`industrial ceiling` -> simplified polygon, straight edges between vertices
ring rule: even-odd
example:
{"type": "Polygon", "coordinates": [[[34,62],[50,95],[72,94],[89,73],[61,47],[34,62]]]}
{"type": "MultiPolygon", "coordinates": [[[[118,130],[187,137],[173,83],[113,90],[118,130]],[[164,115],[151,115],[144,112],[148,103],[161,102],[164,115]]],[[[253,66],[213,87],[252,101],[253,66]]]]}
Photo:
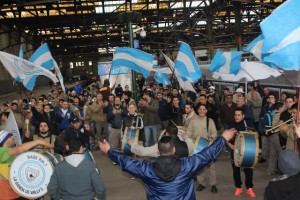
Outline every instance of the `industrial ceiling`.
{"type": "MultiPolygon", "coordinates": [[[[121,1],[89,0],[1,0],[0,5],[0,24],[5,25],[6,29],[1,34],[17,31],[25,38],[19,45],[23,42],[32,43],[35,49],[43,42],[48,43],[54,56],[65,57],[77,55],[86,55],[105,56],[110,55],[116,47],[129,46],[128,21],[132,21],[132,29],[144,27],[147,35],[143,38],[137,33],[136,37],[139,41],[140,49],[154,53],[161,51],[178,50],[178,41],[186,41],[193,49],[226,48],[236,48],[239,41],[246,45],[260,33],[259,23],[285,0],[201,0],[197,1],[181,0],[125,0],[121,1]],[[134,12],[134,18],[130,19],[130,12],[134,12]]],[[[8,46],[0,50],[7,50],[8,46]]]]}

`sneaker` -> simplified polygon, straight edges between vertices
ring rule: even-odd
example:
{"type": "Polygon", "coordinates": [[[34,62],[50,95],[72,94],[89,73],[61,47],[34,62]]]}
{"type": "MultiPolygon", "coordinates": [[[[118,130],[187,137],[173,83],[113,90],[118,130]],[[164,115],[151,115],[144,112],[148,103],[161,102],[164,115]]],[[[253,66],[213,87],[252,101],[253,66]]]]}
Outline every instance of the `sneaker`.
{"type": "Polygon", "coordinates": [[[214,184],[211,188],[211,192],[213,193],[217,193],[218,191],[216,186],[214,184]]]}
{"type": "Polygon", "coordinates": [[[236,188],[235,193],[234,192],[235,196],[239,196],[242,192],[242,188],[236,188]]]}
{"type": "Polygon", "coordinates": [[[256,196],[252,188],[248,188],[247,190],[247,194],[251,197],[254,198],[256,196]]]}
{"type": "Polygon", "coordinates": [[[113,165],[117,165],[117,163],[113,162],[112,163],[113,165]]]}

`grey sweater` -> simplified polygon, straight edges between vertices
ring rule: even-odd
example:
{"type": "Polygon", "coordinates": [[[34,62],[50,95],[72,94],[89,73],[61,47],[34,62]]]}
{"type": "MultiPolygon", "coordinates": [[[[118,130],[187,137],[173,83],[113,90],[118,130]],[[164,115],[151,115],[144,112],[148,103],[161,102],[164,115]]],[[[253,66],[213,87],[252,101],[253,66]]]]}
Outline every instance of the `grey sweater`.
{"type": "MultiPolygon", "coordinates": [[[[65,160],[61,162],[56,165],[47,188],[50,195],[54,200],[90,200],[96,197],[101,200],[106,200],[105,187],[102,178],[94,162],[89,160],[83,159],[77,163],[71,162],[69,163],[65,160]]],[[[77,154],[72,156],[77,157],[77,154]]]]}

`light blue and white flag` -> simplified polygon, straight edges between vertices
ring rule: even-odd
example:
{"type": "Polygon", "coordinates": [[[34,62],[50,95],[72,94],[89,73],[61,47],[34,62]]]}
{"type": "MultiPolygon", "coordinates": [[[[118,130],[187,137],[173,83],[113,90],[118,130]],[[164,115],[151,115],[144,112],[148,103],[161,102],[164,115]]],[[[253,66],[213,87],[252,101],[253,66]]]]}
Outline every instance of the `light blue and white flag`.
{"type": "Polygon", "coordinates": [[[248,46],[244,48],[245,53],[246,52],[250,52],[254,55],[261,61],[262,61],[262,49],[264,42],[264,38],[262,34],[260,35],[253,40],[252,42],[247,45],[248,46]]]}
{"type": "Polygon", "coordinates": [[[263,53],[271,53],[279,50],[293,43],[300,41],[300,4],[299,0],[287,0],[282,4],[270,15],[264,20],[260,24],[261,29],[265,40],[262,50],[263,53]]]}
{"type": "Polygon", "coordinates": [[[22,46],[20,46],[19,55],[20,58],[23,58],[24,56],[24,52],[22,46]]]}
{"type": "Polygon", "coordinates": [[[35,51],[29,60],[31,62],[46,69],[51,70],[54,68],[54,64],[53,60],[54,60],[52,56],[49,48],[47,43],[44,43],[35,51]]]}
{"type": "Polygon", "coordinates": [[[235,75],[240,71],[241,67],[241,61],[240,61],[242,53],[244,53],[242,51],[238,51],[222,52],[222,51],[218,49],[210,65],[210,66],[209,70],[213,72],[217,72],[225,74],[235,74],[235,75]]]}
{"type": "Polygon", "coordinates": [[[169,79],[168,78],[164,72],[163,74],[163,70],[162,72],[160,67],[159,66],[156,70],[155,75],[154,73],[154,78],[156,81],[157,82],[163,84],[163,86],[170,85],[171,83],[169,79]]]}
{"type": "Polygon", "coordinates": [[[264,58],[264,61],[273,63],[274,64],[277,66],[286,70],[299,70],[300,68],[300,42],[295,42],[297,43],[293,43],[277,51],[272,53],[264,58]]]}
{"type": "MultiPolygon", "coordinates": [[[[44,43],[34,52],[30,59],[30,63],[31,62],[46,69],[51,70],[55,69],[56,76],[57,76],[60,83],[62,89],[65,94],[65,89],[63,77],[58,66],[51,53],[49,47],[47,43],[44,43]]],[[[33,76],[31,82],[35,82],[36,76],[33,76]]]]}
{"type": "Polygon", "coordinates": [[[113,60],[111,66],[113,68],[121,66],[124,66],[129,68],[135,71],[142,73],[145,78],[147,78],[153,68],[154,56],[145,52],[132,48],[123,47],[121,48],[117,48],[115,52],[114,53],[113,60]]]}
{"type": "Polygon", "coordinates": [[[166,55],[163,53],[162,53],[168,64],[172,72],[173,70],[174,74],[176,77],[181,88],[186,91],[191,91],[195,93],[197,93],[194,88],[190,81],[188,80],[184,81],[181,77],[180,74],[175,67],[175,63],[166,55]]]}
{"type": "Polygon", "coordinates": [[[25,87],[29,90],[32,91],[33,88],[35,84],[35,80],[31,80],[33,76],[43,75],[49,78],[54,82],[58,82],[58,80],[54,74],[50,71],[26,60],[5,52],[1,51],[0,52],[0,60],[5,68],[16,81],[21,82],[22,82],[25,87]]]}
{"type": "Polygon", "coordinates": [[[181,43],[177,57],[175,63],[175,67],[181,75],[181,76],[183,79],[184,80],[188,80],[195,81],[201,78],[202,74],[198,63],[190,47],[187,43],[181,42],[181,43]]]}
{"type": "Polygon", "coordinates": [[[18,146],[22,144],[22,141],[18,127],[13,113],[14,112],[10,111],[7,121],[6,125],[4,129],[6,131],[12,134],[15,138],[16,145],[18,146]]]}

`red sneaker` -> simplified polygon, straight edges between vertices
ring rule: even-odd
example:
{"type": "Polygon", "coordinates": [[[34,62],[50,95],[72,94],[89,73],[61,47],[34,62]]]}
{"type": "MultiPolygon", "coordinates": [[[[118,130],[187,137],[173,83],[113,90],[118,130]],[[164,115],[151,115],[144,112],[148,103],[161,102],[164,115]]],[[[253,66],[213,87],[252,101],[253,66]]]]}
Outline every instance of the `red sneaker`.
{"type": "Polygon", "coordinates": [[[235,196],[239,196],[242,192],[242,188],[236,188],[235,193],[234,192],[235,196]]]}
{"type": "Polygon", "coordinates": [[[253,198],[256,197],[256,196],[252,188],[248,188],[247,190],[247,194],[251,197],[253,198]]]}

